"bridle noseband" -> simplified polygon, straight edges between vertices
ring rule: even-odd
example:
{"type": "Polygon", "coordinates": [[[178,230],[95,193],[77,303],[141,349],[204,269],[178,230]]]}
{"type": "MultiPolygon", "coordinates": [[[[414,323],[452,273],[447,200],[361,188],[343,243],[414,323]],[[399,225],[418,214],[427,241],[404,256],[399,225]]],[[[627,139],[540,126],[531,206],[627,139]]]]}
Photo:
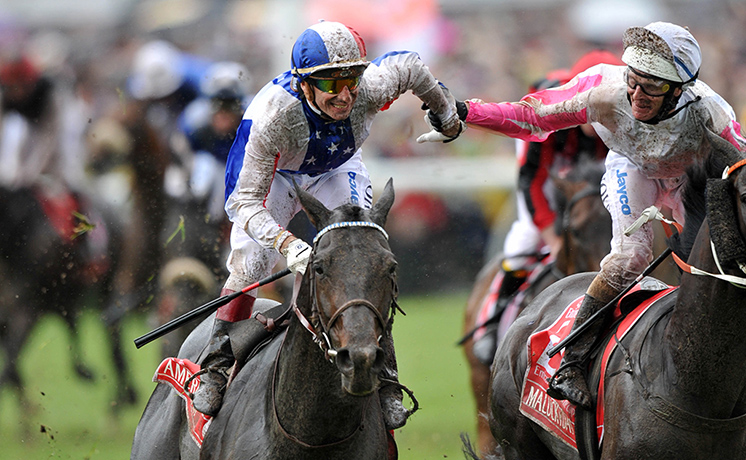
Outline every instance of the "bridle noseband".
{"type": "MultiPolygon", "coordinates": [[[[308,276],[312,312],[311,316],[314,320],[314,324],[306,318],[297,306],[297,299],[298,285],[294,289],[294,296],[292,302],[292,308],[304,328],[312,334],[314,342],[318,344],[321,349],[325,354],[326,359],[332,363],[337,354],[331,343],[330,332],[336,322],[346,310],[355,307],[365,307],[373,313],[382,331],[386,329],[391,320],[394,309],[388,309],[391,313],[386,318],[370,301],[363,299],[353,299],[346,302],[339,308],[325,324],[321,320],[321,315],[317,302],[315,275],[311,266],[317,250],[320,239],[329,232],[336,229],[356,227],[373,228],[381,232],[385,239],[388,240],[388,234],[380,225],[366,221],[335,222],[320,230],[313,240],[313,252],[309,261],[308,276]]],[[[391,306],[396,306],[396,284],[394,280],[394,289],[391,302],[391,306]]]]}

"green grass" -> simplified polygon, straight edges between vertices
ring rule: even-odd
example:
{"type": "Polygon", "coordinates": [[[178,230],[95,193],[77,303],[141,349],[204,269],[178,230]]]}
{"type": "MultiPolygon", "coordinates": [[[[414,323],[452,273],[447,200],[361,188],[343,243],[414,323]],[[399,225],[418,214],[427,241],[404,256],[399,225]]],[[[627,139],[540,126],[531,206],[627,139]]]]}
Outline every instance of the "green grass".
{"type": "MultiPolygon", "coordinates": [[[[132,367],[140,400],[135,407],[118,408],[118,415],[114,415],[113,399],[116,379],[109,357],[109,346],[104,329],[92,311],[81,317],[83,358],[96,374],[95,382],[83,381],[72,372],[68,333],[62,320],[56,317],[45,318],[35,329],[21,356],[21,372],[26,384],[27,405],[19,402],[16,394],[7,389],[0,391],[0,460],[66,459],[87,460],[129,459],[132,437],[147,398],[154,387],[151,378],[159,360],[157,342],[137,350],[131,340],[151,330],[143,317],[134,317],[126,322],[124,332],[127,358],[132,367]]],[[[401,460],[463,458],[459,433],[466,431],[474,439],[473,403],[468,384],[468,368],[461,349],[453,345],[459,338],[466,292],[399,299],[408,316],[396,315],[395,334],[401,382],[413,390],[420,404],[420,411],[396,434],[401,460]]]]}

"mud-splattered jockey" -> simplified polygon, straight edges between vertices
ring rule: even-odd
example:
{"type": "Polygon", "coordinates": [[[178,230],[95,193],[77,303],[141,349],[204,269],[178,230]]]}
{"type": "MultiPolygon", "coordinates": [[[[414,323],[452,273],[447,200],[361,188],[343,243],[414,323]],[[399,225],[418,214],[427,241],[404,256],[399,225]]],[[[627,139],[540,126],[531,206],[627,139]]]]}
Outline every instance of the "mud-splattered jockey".
{"type": "MultiPolygon", "coordinates": [[[[681,194],[687,168],[708,153],[704,129],[712,131],[742,151],[746,150],[746,144],[733,110],[724,99],[698,78],[702,59],[699,45],[688,29],[670,23],[656,22],[643,27],[630,27],[623,35],[624,52],[621,59],[628,66],[597,65],[578,75],[565,85],[527,95],[518,102],[488,103],[473,100],[457,103],[460,118],[469,124],[528,141],[541,141],[557,130],[590,123],[609,149],[601,190],[605,205],[611,214],[613,225],[611,252],[602,261],[601,270],[588,289],[574,324],[575,329],[612,299],[637,277],[652,260],[653,229],[647,224],[631,235],[623,234],[649,206],[670,208],[674,218],[683,224],[683,207],[681,194]]],[[[550,381],[549,394],[556,399],[566,399],[584,408],[590,408],[592,403],[582,369],[587,353],[604,325],[599,320],[566,349],[562,364],[550,381]]],[[[432,133],[421,141],[438,139],[432,133]]]]}
{"type": "MultiPolygon", "coordinates": [[[[442,123],[444,135],[456,138],[463,129],[453,101],[415,52],[392,52],[367,62],[364,41],[355,31],[340,23],[323,21],[306,29],[297,39],[291,52],[291,69],[268,83],[255,97],[245,113],[229,155],[226,170],[226,210],[232,223],[231,250],[227,263],[230,273],[222,294],[237,291],[268,275],[283,254],[292,272],[303,274],[311,252],[307,243],[295,237],[285,228],[300,208],[293,186],[293,180],[331,210],[348,201],[370,209],[372,202],[371,182],[360,151],[376,115],[402,94],[410,91],[430,107],[442,123]]],[[[211,370],[202,376],[202,383],[194,399],[194,407],[205,414],[215,415],[221,406],[226,380],[226,370],[234,361],[227,332],[227,325],[250,317],[256,294],[252,292],[232,301],[218,310],[210,344],[211,352],[202,364],[202,368],[211,370]]],[[[382,401],[387,425],[391,430],[406,423],[407,412],[401,404],[401,391],[387,385],[382,390],[382,401]]],[[[397,378],[391,337],[385,337],[382,342],[393,368],[383,370],[388,379],[397,378]]]]}

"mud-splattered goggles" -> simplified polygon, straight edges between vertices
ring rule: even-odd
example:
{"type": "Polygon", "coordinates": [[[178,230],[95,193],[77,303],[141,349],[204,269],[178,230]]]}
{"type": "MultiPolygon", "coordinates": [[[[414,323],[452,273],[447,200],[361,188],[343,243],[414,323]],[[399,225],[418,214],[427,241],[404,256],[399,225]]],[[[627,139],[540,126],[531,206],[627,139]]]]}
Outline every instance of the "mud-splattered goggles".
{"type": "Polygon", "coordinates": [[[624,77],[628,87],[634,91],[639,86],[642,91],[647,95],[653,97],[660,97],[666,95],[670,90],[672,86],[670,82],[666,80],[660,79],[643,74],[630,67],[626,68],[624,77]]]}
{"type": "Polygon", "coordinates": [[[356,77],[336,79],[330,79],[308,78],[307,80],[314,86],[323,92],[331,94],[339,94],[347,86],[351,92],[359,86],[360,78],[361,77],[357,76],[356,77]]]}

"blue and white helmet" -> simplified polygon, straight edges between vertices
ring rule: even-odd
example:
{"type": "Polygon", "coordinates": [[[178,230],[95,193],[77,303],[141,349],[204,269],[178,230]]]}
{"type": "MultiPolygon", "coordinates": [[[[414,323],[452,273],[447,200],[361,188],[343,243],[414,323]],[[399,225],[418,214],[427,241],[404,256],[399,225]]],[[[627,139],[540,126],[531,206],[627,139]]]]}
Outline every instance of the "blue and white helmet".
{"type": "Polygon", "coordinates": [[[357,32],[351,28],[337,22],[322,21],[306,29],[298,38],[293,46],[291,58],[291,74],[302,81],[312,74],[322,71],[331,71],[324,77],[331,78],[342,78],[360,75],[369,63],[366,59],[366,48],[363,40],[357,32]]]}

